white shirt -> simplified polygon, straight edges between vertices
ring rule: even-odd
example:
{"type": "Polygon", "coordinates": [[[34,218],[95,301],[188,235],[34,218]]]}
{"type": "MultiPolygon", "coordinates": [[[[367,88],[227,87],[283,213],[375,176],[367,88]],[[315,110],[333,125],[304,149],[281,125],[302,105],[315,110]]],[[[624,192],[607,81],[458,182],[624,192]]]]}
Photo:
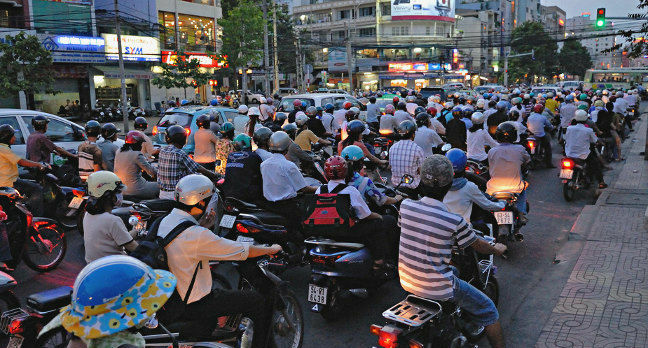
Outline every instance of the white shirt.
{"type": "Polygon", "coordinates": [[[398,110],[394,113],[394,117],[396,118],[397,125],[400,125],[403,121],[408,120],[414,121],[414,118],[407,112],[402,110],[398,110]]]}
{"type": "Polygon", "coordinates": [[[634,106],[636,103],[636,96],[633,94],[626,94],[624,98],[628,104],[630,106],[634,106]]]}
{"type": "Polygon", "coordinates": [[[297,192],[307,185],[298,167],[292,162],[287,160],[284,155],[277,153],[273,153],[270,158],[262,162],[260,167],[263,181],[263,193],[265,198],[269,201],[273,202],[293,198],[297,196],[297,192]]]}
{"type": "Polygon", "coordinates": [[[274,107],[270,105],[266,104],[263,104],[259,107],[261,115],[259,118],[260,121],[265,122],[268,118],[272,119],[272,117],[274,114],[274,107]]]}
{"type": "Polygon", "coordinates": [[[334,134],[333,127],[332,127],[334,120],[334,118],[332,114],[325,112],[322,115],[321,120],[324,127],[327,133],[332,134],[334,134]]]}
{"type": "Polygon", "coordinates": [[[475,160],[482,161],[486,160],[488,156],[485,150],[485,146],[489,146],[492,148],[499,145],[490,135],[487,131],[481,128],[474,132],[467,131],[467,157],[475,160]]]}
{"type": "Polygon", "coordinates": [[[430,119],[432,128],[434,129],[436,133],[440,135],[444,135],[446,130],[442,123],[435,117],[431,117],[430,119]]]}
{"type": "MultiPolygon", "coordinates": [[[[353,186],[349,185],[340,191],[339,194],[345,194],[349,195],[351,205],[355,212],[357,219],[363,219],[371,215],[371,211],[364,200],[360,192],[353,186]]],[[[345,184],[344,179],[339,179],[335,180],[330,180],[327,185],[328,185],[328,193],[335,189],[339,184],[345,184]]],[[[321,187],[316,189],[316,194],[320,193],[321,187]]]]}
{"type": "Polygon", "coordinates": [[[428,103],[427,107],[434,107],[437,111],[437,115],[443,109],[443,105],[439,103],[433,102],[429,103],[428,103]]]}
{"type": "Polygon", "coordinates": [[[426,127],[427,126],[422,126],[416,130],[414,142],[421,147],[424,153],[425,157],[433,155],[433,148],[443,143],[442,139],[439,136],[434,130],[426,127]]]}
{"type": "Polygon", "coordinates": [[[336,132],[340,129],[342,124],[346,119],[346,111],[348,111],[344,109],[340,109],[333,112],[333,123],[332,127],[331,127],[334,132],[336,132]]]}
{"type": "Polygon", "coordinates": [[[420,107],[419,106],[419,105],[415,103],[410,102],[406,104],[406,109],[409,114],[414,115],[416,108],[420,107]]]}
{"type": "Polygon", "coordinates": [[[574,116],[574,114],[577,108],[576,107],[573,103],[565,103],[561,105],[560,110],[561,128],[565,128],[569,127],[574,116]]]}
{"type": "Polygon", "coordinates": [[[264,161],[269,158],[271,157],[272,153],[264,149],[258,148],[254,151],[260,157],[262,161],[264,161]]]}
{"type": "Polygon", "coordinates": [[[385,130],[389,130],[393,133],[397,131],[398,124],[396,119],[393,115],[389,114],[386,114],[381,117],[380,122],[380,129],[381,131],[385,130]]]}
{"type": "Polygon", "coordinates": [[[592,129],[587,127],[583,124],[579,124],[568,127],[564,137],[565,141],[565,153],[567,157],[573,158],[586,159],[590,153],[590,144],[596,142],[597,138],[592,129]]]}
{"type": "Polygon", "coordinates": [[[443,202],[447,207],[450,212],[457,214],[463,217],[466,221],[470,222],[473,204],[474,202],[476,204],[486,211],[495,211],[504,208],[506,202],[493,202],[486,198],[486,197],[473,182],[467,181],[465,185],[461,188],[453,191],[452,187],[444,197],[443,202]]]}
{"type": "Polygon", "coordinates": [[[84,236],[85,256],[86,262],[91,262],[104,256],[124,254],[123,246],[134,239],[129,233],[123,222],[119,217],[106,212],[94,215],[86,212],[83,219],[84,236]]]}
{"type": "Polygon", "coordinates": [[[627,114],[627,112],[628,104],[626,100],[622,98],[617,98],[617,99],[614,103],[614,105],[613,112],[618,113],[625,115],[627,114]]]}
{"type": "Polygon", "coordinates": [[[168,259],[169,270],[176,276],[177,280],[176,288],[181,298],[184,299],[197,265],[202,260],[202,268],[199,268],[188,302],[191,303],[199,300],[211,292],[212,280],[209,264],[209,260],[246,260],[249,254],[249,245],[219,237],[207,228],[199,226],[195,218],[186,212],[176,208],[171,211],[160,223],[157,235],[164,238],[177,226],[184,221],[192,221],[197,225],[189,227],[174,239],[165,249],[168,259]]]}
{"type": "Polygon", "coordinates": [[[521,193],[525,188],[525,183],[522,178],[521,169],[521,165],[530,161],[530,156],[522,145],[503,143],[498,146],[490,149],[488,153],[489,167],[489,171],[491,178],[487,183],[487,193],[492,194],[499,191],[503,191],[515,193],[521,193]]]}
{"type": "Polygon", "coordinates": [[[496,112],[497,110],[493,108],[489,109],[488,109],[483,112],[484,117],[484,121],[483,126],[484,124],[484,129],[488,130],[488,124],[487,126],[488,117],[496,112]]]}

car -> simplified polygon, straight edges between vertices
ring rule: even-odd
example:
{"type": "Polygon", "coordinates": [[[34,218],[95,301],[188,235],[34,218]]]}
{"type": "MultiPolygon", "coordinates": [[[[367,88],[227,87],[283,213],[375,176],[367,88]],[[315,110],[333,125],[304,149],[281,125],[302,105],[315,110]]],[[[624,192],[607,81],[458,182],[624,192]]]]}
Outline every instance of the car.
{"type": "Polygon", "coordinates": [[[442,88],[447,89],[464,89],[466,88],[464,84],[459,82],[454,82],[452,83],[444,84],[442,87],[442,88]]]}
{"type": "Polygon", "coordinates": [[[291,112],[294,108],[293,104],[295,100],[300,100],[304,102],[309,106],[323,107],[327,104],[330,103],[334,105],[336,109],[341,108],[343,103],[347,101],[351,102],[354,106],[366,111],[366,107],[357,99],[349,94],[333,93],[306,93],[308,94],[293,95],[285,97],[281,100],[278,110],[284,112],[291,112]]]}
{"type": "Polygon", "coordinates": [[[580,81],[566,81],[559,83],[559,85],[563,90],[568,90],[572,91],[582,86],[584,82],[580,81]]]}
{"type": "Polygon", "coordinates": [[[26,158],[26,142],[28,137],[34,130],[31,123],[32,118],[38,115],[46,116],[50,121],[46,135],[58,146],[69,151],[72,150],[77,151],[79,144],[86,139],[84,127],[58,116],[39,111],[16,109],[0,109],[0,124],[10,124],[15,129],[16,141],[11,147],[14,152],[22,158],[26,158]]]}
{"type": "MultiPolygon", "coordinates": [[[[255,93],[251,91],[248,90],[246,94],[247,96],[247,102],[251,104],[259,104],[259,102],[263,96],[263,94],[259,93],[255,93]]],[[[239,96],[241,96],[242,91],[237,89],[236,94],[239,96]]],[[[230,94],[234,94],[234,91],[230,91],[230,94]]]]}
{"type": "Polygon", "coordinates": [[[531,93],[535,95],[552,92],[555,96],[559,92],[561,92],[561,88],[556,86],[538,86],[540,87],[535,87],[531,89],[531,93]]]}
{"type": "Polygon", "coordinates": [[[421,89],[419,93],[423,96],[424,100],[426,100],[431,96],[438,95],[440,96],[442,101],[446,101],[447,99],[447,94],[444,88],[440,87],[425,87],[421,89]]]}
{"type": "Polygon", "coordinates": [[[400,86],[390,86],[382,88],[383,90],[392,93],[401,95],[400,94],[403,92],[407,92],[408,90],[407,88],[400,86]]]}
{"type": "Polygon", "coordinates": [[[278,94],[283,97],[286,96],[296,94],[299,92],[294,88],[279,88],[278,94]]]}
{"type": "Polygon", "coordinates": [[[325,92],[327,93],[331,93],[344,94],[348,95],[350,94],[346,91],[341,89],[329,89],[325,92]]]}
{"type": "Polygon", "coordinates": [[[166,145],[165,136],[165,130],[172,125],[179,125],[184,128],[188,135],[187,142],[183,149],[188,153],[193,153],[195,148],[194,135],[198,128],[196,124],[196,120],[198,116],[205,114],[210,115],[213,111],[218,117],[218,123],[221,125],[226,122],[233,122],[234,118],[239,115],[236,109],[223,107],[219,107],[192,105],[193,106],[178,107],[167,110],[164,115],[153,128],[151,141],[156,145],[161,146],[166,145]]]}

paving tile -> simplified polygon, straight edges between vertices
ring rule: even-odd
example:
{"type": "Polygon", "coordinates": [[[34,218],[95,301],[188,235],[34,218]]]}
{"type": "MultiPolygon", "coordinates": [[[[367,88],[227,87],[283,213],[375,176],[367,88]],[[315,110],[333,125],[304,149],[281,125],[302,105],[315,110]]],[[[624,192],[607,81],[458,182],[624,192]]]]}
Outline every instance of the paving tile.
{"type": "Polygon", "coordinates": [[[592,347],[595,341],[598,328],[601,318],[593,316],[567,314],[559,313],[552,313],[540,335],[536,347],[592,347]]]}
{"type": "Polygon", "coordinates": [[[596,339],[596,335],[592,334],[584,336],[582,335],[575,335],[559,334],[552,332],[541,332],[539,339],[535,346],[537,348],[554,348],[558,347],[565,348],[578,348],[593,347],[596,339]]]}
{"type": "Polygon", "coordinates": [[[562,291],[559,297],[567,297],[584,299],[588,299],[607,300],[609,296],[611,285],[597,284],[599,286],[593,286],[593,284],[589,283],[567,282],[562,291]]]}
{"type": "Polygon", "coordinates": [[[637,346],[645,346],[648,342],[648,303],[607,301],[600,323],[598,331],[599,336],[610,339],[623,339],[626,344],[630,347],[637,346]]]}
{"type": "Polygon", "coordinates": [[[570,297],[560,297],[552,313],[571,314],[589,316],[602,316],[605,308],[606,300],[578,298],[570,297]]]}

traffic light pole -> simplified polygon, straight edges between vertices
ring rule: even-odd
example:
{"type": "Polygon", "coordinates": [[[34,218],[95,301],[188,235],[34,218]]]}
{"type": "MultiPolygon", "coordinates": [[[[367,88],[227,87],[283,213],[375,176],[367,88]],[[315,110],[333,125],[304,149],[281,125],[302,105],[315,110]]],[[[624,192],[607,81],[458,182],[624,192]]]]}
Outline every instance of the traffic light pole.
{"type": "Polygon", "coordinates": [[[534,57],[534,50],[530,51],[532,52],[513,55],[507,54],[505,55],[504,68],[504,82],[503,86],[508,86],[508,64],[509,58],[513,58],[532,55],[530,56],[534,57]]]}

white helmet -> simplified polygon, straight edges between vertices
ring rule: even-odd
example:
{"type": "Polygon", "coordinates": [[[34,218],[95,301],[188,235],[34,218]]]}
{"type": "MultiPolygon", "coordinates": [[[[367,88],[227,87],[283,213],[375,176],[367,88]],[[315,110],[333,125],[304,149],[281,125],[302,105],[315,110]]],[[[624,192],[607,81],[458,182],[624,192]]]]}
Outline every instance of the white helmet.
{"type": "Polygon", "coordinates": [[[266,98],[262,96],[261,98],[260,96],[260,101],[259,99],[260,104],[265,104],[267,103],[267,99],[266,98]]]}
{"type": "Polygon", "coordinates": [[[618,91],[616,94],[617,97],[623,97],[624,95],[623,91],[618,91]]]}
{"type": "Polygon", "coordinates": [[[409,96],[407,96],[406,101],[409,102],[414,102],[416,99],[416,97],[411,95],[409,96]]]}
{"type": "Polygon", "coordinates": [[[357,107],[352,107],[351,106],[350,111],[353,111],[357,116],[360,112],[360,109],[357,107]]]}
{"type": "Polygon", "coordinates": [[[300,112],[301,113],[296,114],[295,121],[295,122],[298,127],[302,127],[308,120],[309,118],[305,114],[300,112]]]}
{"type": "Polygon", "coordinates": [[[114,173],[110,171],[105,171],[101,170],[103,171],[98,171],[91,174],[87,177],[88,192],[91,197],[98,198],[102,197],[106,193],[111,191],[122,190],[126,188],[123,184],[120,178],[114,173]]]}
{"type": "Polygon", "coordinates": [[[477,100],[476,105],[477,108],[484,108],[485,106],[485,100],[480,98],[481,99],[477,100]]]}
{"type": "Polygon", "coordinates": [[[472,123],[477,125],[482,124],[484,123],[485,117],[482,112],[475,112],[471,115],[471,119],[472,123]]]}
{"type": "Polygon", "coordinates": [[[608,95],[609,93],[610,92],[606,89],[604,89],[602,93],[604,95],[608,95]]]}
{"type": "Polygon", "coordinates": [[[427,98],[428,102],[429,103],[433,103],[435,100],[434,96],[431,96],[427,98]]]}
{"type": "Polygon", "coordinates": [[[530,99],[530,94],[526,93],[525,95],[524,93],[524,99],[530,99]]]}
{"type": "Polygon", "coordinates": [[[513,94],[519,94],[521,93],[520,89],[516,88],[513,90],[513,94]]]}
{"type": "Polygon", "coordinates": [[[574,114],[574,118],[576,121],[583,122],[587,120],[588,118],[588,113],[584,110],[577,110],[574,114]]]}
{"type": "Polygon", "coordinates": [[[179,180],[176,186],[174,195],[176,201],[185,205],[192,206],[197,204],[201,201],[212,196],[215,192],[215,187],[211,180],[205,176],[200,174],[190,174],[179,180]]]}
{"type": "Polygon", "coordinates": [[[449,102],[446,102],[444,106],[446,107],[444,108],[451,109],[454,107],[454,103],[451,101],[447,101],[449,102]]]}
{"type": "Polygon", "coordinates": [[[247,112],[248,116],[259,116],[261,115],[260,111],[258,107],[250,107],[248,111],[247,112]]]}
{"type": "Polygon", "coordinates": [[[441,101],[441,97],[438,95],[434,95],[433,98],[434,102],[439,103],[441,101]]]}
{"type": "Polygon", "coordinates": [[[553,98],[554,96],[555,95],[551,92],[547,93],[547,95],[548,98],[553,98]]]}
{"type": "Polygon", "coordinates": [[[238,108],[238,113],[244,115],[248,113],[248,107],[245,105],[240,105],[238,108]]]}

